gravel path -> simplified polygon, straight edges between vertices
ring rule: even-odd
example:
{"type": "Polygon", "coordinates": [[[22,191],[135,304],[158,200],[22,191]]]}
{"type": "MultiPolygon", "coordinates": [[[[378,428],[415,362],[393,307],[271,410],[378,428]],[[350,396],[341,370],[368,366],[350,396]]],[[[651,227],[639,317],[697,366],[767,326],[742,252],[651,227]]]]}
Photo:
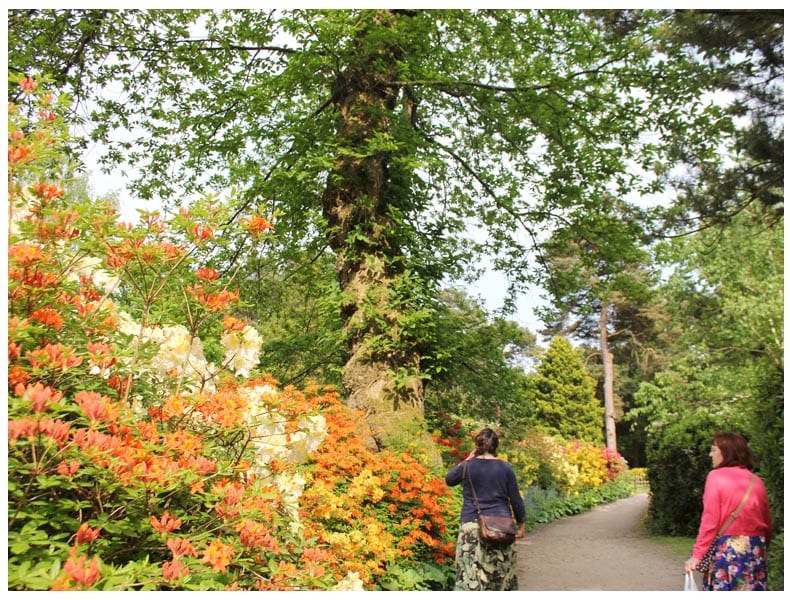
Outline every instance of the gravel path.
{"type": "Polygon", "coordinates": [[[645,492],[613,503],[597,507],[586,513],[557,521],[540,527],[517,542],[519,590],[545,590],[583,591],[601,590],[660,591],[682,591],[684,582],[683,559],[662,544],[647,539],[641,530],[649,499],[645,492]]]}

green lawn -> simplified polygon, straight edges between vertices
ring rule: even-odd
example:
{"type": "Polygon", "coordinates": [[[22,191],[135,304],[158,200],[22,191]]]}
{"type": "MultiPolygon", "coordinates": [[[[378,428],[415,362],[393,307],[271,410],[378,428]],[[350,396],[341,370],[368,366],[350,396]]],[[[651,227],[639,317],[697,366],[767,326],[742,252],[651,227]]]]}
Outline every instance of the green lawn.
{"type": "Polygon", "coordinates": [[[688,558],[696,538],[688,537],[656,536],[648,536],[648,539],[661,543],[667,547],[681,558],[688,558]]]}

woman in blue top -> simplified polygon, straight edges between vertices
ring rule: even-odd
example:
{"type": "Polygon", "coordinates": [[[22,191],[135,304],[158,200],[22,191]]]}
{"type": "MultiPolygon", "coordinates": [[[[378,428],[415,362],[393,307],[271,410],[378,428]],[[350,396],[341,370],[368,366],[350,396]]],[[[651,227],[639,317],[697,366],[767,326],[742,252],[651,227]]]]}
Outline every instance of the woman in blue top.
{"type": "Polygon", "coordinates": [[[514,517],[518,525],[516,538],[524,538],[526,515],[524,503],[520,494],[514,470],[510,464],[496,457],[499,440],[497,434],[491,428],[484,428],[475,437],[475,448],[466,459],[451,469],[444,479],[451,487],[463,483],[463,503],[460,520],[460,526],[456,549],[456,590],[502,591],[518,589],[516,570],[517,566],[515,544],[496,546],[480,542],[477,513],[471,487],[464,475],[472,480],[482,514],[514,517]]]}

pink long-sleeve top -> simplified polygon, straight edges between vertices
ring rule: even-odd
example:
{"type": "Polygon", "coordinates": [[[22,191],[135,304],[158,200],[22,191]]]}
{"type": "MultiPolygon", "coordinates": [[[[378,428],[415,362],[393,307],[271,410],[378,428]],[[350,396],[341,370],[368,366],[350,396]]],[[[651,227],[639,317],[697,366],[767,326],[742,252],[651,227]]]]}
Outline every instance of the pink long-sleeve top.
{"type": "MultiPolygon", "coordinates": [[[[697,538],[692,553],[693,558],[701,559],[715,539],[718,530],[738,506],[749,484],[752,473],[744,467],[734,466],[712,469],[707,476],[703,496],[703,511],[697,538]]],[[[766,489],[762,480],[755,475],[754,486],[747,501],[731,524],[721,535],[765,536],[767,544],[770,538],[772,525],[766,489]]]]}

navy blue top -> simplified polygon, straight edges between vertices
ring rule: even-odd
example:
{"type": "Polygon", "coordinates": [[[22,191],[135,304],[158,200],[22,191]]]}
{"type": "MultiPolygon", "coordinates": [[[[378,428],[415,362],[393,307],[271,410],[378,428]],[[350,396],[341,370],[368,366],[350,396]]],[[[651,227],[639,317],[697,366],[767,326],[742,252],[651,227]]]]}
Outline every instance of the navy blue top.
{"type": "Polygon", "coordinates": [[[461,523],[477,521],[477,513],[469,481],[464,478],[464,465],[467,465],[468,475],[473,481],[481,512],[487,515],[514,516],[518,524],[526,522],[525,505],[520,494],[515,473],[511,465],[500,459],[487,459],[475,458],[458,464],[447,473],[444,481],[451,487],[463,483],[463,504],[460,519],[461,523]]]}

